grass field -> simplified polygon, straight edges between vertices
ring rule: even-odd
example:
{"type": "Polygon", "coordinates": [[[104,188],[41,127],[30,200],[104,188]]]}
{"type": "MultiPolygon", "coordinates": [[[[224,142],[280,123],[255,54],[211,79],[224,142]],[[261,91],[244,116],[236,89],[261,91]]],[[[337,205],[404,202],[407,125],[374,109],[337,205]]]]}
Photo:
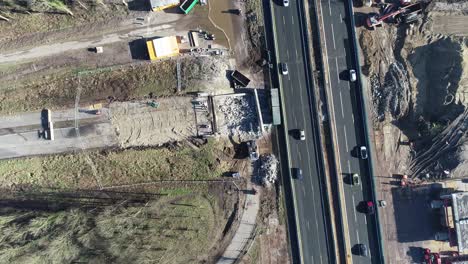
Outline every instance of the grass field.
{"type": "Polygon", "coordinates": [[[87,152],[72,154],[47,156],[13,160],[0,160],[0,187],[7,187],[12,185],[21,186],[28,186],[44,188],[64,188],[68,189],[79,188],[95,188],[101,186],[123,185],[162,180],[193,180],[212,179],[218,177],[230,168],[224,162],[216,160],[215,152],[219,146],[216,142],[210,141],[198,150],[187,147],[179,147],[171,150],[166,148],[135,150],[131,149],[123,151],[93,152],[87,152]]]}
{"type": "Polygon", "coordinates": [[[215,202],[198,194],[194,193],[172,197],[165,197],[158,200],[152,200],[141,206],[128,206],[116,205],[97,210],[72,209],[51,212],[39,211],[26,211],[2,207],[0,218],[0,263],[25,263],[30,264],[41,263],[199,263],[205,259],[214,243],[218,234],[217,222],[221,219],[215,209],[215,202]]]}

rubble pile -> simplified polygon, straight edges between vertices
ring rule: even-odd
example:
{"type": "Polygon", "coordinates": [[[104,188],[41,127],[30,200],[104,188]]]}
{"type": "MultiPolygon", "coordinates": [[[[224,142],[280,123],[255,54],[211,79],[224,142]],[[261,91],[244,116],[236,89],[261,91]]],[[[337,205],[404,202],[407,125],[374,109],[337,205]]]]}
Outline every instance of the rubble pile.
{"type": "Polygon", "coordinates": [[[259,173],[263,185],[269,187],[276,182],[277,178],[278,170],[278,161],[276,157],[272,154],[267,154],[269,155],[262,155],[260,158],[261,163],[259,173]]]}
{"type": "Polygon", "coordinates": [[[256,108],[253,96],[244,95],[246,96],[231,96],[225,97],[219,101],[218,106],[219,111],[224,115],[224,125],[219,127],[220,133],[231,136],[239,136],[243,140],[257,138],[259,134],[259,125],[256,112],[256,108]]]}

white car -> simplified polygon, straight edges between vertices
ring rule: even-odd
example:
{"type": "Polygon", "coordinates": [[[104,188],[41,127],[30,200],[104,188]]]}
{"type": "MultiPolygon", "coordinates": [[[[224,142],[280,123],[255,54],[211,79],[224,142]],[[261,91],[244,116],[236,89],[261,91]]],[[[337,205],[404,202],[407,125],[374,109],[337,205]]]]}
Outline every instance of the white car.
{"type": "Polygon", "coordinates": [[[352,69],[350,70],[349,71],[349,81],[354,82],[355,82],[357,78],[356,73],[357,72],[353,69],[352,69]]]}
{"type": "Polygon", "coordinates": [[[289,5],[289,0],[283,0],[283,5],[284,7],[288,7],[289,5]]]}
{"type": "Polygon", "coordinates": [[[367,159],[368,157],[367,149],[366,146],[362,146],[361,145],[359,154],[361,159],[367,159]]]}
{"type": "Polygon", "coordinates": [[[286,63],[281,63],[281,71],[282,75],[288,75],[289,71],[288,72],[288,67],[286,63]]]}
{"type": "Polygon", "coordinates": [[[305,139],[305,131],[301,129],[300,131],[299,129],[299,139],[302,141],[306,140],[305,139]]]}

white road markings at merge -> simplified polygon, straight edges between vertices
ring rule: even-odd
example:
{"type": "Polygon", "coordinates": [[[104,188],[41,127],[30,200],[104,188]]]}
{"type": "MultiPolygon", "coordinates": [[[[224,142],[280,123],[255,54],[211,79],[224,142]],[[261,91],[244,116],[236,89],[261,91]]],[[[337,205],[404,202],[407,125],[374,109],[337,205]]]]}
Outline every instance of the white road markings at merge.
{"type": "Polygon", "coordinates": [[[346,126],[343,127],[344,131],[345,143],[346,148],[346,152],[349,152],[348,143],[347,137],[346,126]]]}
{"type": "Polygon", "coordinates": [[[333,46],[335,50],[336,48],[335,37],[333,24],[331,24],[331,28],[332,34],[333,46]]]}

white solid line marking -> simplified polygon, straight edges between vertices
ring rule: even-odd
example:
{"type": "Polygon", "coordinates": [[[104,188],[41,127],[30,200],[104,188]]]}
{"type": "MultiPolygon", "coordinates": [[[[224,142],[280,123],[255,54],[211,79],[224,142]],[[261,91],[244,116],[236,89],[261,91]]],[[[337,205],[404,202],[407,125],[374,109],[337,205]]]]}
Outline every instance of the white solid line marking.
{"type": "MultiPolygon", "coordinates": [[[[351,173],[351,169],[350,162],[351,161],[347,160],[348,170],[349,173],[351,173]]],[[[362,185],[362,184],[361,183],[361,185],[362,185]]]]}
{"type": "Polygon", "coordinates": [[[364,219],[366,226],[367,224],[367,219],[364,215],[364,219]]]}
{"type": "Polygon", "coordinates": [[[298,56],[298,52],[296,48],[295,50],[296,58],[300,57],[298,56]]]}
{"type": "Polygon", "coordinates": [[[354,120],[354,114],[352,114],[352,119],[353,125],[355,121],[354,120]]]}
{"type": "Polygon", "coordinates": [[[320,263],[323,263],[322,255],[320,255],[320,263]]]}
{"type": "Polygon", "coordinates": [[[284,25],[285,23],[285,18],[286,17],[282,16],[283,22],[284,25]]]}
{"type": "Polygon", "coordinates": [[[353,209],[355,221],[357,224],[357,219],[356,208],[354,194],[352,197],[353,207],[353,209]]]}
{"type": "Polygon", "coordinates": [[[301,155],[298,156],[299,161],[301,161],[301,155]]]}
{"type": "Polygon", "coordinates": [[[334,30],[333,24],[331,24],[331,28],[332,34],[333,45],[334,49],[336,49],[336,45],[335,41],[334,30]]]}
{"type": "Polygon", "coordinates": [[[342,96],[341,90],[339,91],[340,99],[341,109],[342,117],[344,118],[345,117],[344,114],[344,109],[343,105],[342,96]]]}
{"type": "Polygon", "coordinates": [[[291,17],[291,21],[293,25],[294,23],[294,17],[291,17]]]}
{"type": "Polygon", "coordinates": [[[340,16],[340,22],[343,23],[343,20],[341,12],[339,16],[340,16]]]}
{"type": "Polygon", "coordinates": [[[331,12],[331,6],[330,2],[332,1],[328,0],[329,10],[330,17],[332,13],[331,12]]]}
{"type": "Polygon", "coordinates": [[[346,126],[343,127],[344,129],[345,143],[346,147],[346,151],[349,152],[348,144],[347,137],[346,126]]]}
{"type": "Polygon", "coordinates": [[[338,83],[340,83],[339,73],[339,69],[338,64],[337,57],[335,57],[335,61],[337,73],[336,72],[337,76],[338,83]]]}
{"type": "Polygon", "coordinates": [[[307,229],[310,230],[310,226],[309,221],[305,222],[307,223],[307,229]]]}
{"type": "Polygon", "coordinates": [[[358,243],[360,243],[360,239],[359,234],[357,228],[356,231],[357,239],[358,243]]]}

